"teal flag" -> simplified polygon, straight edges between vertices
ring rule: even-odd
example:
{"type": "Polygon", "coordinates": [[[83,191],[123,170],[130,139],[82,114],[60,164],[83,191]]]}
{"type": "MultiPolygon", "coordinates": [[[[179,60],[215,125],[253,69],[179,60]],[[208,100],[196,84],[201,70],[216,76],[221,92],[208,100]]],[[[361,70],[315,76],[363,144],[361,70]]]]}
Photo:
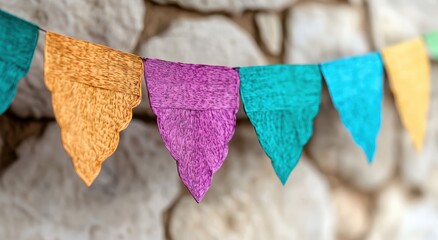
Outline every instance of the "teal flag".
{"type": "Polygon", "coordinates": [[[351,134],[354,140],[364,151],[370,163],[373,161],[376,145],[377,138],[381,125],[381,121],[383,98],[383,63],[379,53],[373,53],[365,55],[352,57],[321,64],[321,69],[327,84],[332,101],[340,116],[341,120],[351,134]]]}
{"type": "Polygon", "coordinates": [[[240,92],[246,114],[254,127],[260,143],[265,152],[271,160],[274,169],[281,182],[285,184],[291,172],[297,164],[300,158],[304,146],[311,137],[313,130],[313,120],[319,111],[322,85],[322,77],[318,65],[269,65],[271,66],[248,67],[239,68],[241,83],[240,92]]]}
{"type": "Polygon", "coordinates": [[[10,14],[0,10],[0,114],[4,113],[12,101],[15,95],[19,80],[25,76],[29,70],[37,43],[39,31],[38,27],[28,22],[10,14]]]}

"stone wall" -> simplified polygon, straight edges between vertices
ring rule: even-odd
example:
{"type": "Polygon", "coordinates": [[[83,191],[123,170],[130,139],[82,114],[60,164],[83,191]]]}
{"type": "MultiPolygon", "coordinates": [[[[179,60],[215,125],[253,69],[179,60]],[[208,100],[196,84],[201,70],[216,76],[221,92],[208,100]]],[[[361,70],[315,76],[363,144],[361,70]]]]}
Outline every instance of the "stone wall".
{"type": "MultiPolygon", "coordinates": [[[[343,126],[325,90],[320,114],[315,122],[315,132],[299,164],[284,187],[276,177],[268,159],[260,148],[253,130],[244,113],[240,110],[236,133],[230,145],[229,155],[222,168],[215,176],[212,187],[201,204],[196,204],[179,180],[174,162],[162,143],[145,95],[143,103],[135,111],[134,120],[121,135],[121,142],[115,154],[105,162],[101,174],[91,188],[87,188],[75,174],[72,165],[61,144],[59,128],[54,120],[50,96],[43,83],[43,59],[44,37],[42,33],[31,71],[20,83],[16,99],[6,114],[0,117],[0,239],[173,239],[177,240],[194,239],[389,240],[438,240],[438,114],[432,111],[438,107],[438,65],[433,66],[433,97],[425,147],[423,152],[416,154],[396,112],[391,93],[387,90],[384,103],[384,118],[374,165],[370,166],[343,126]]],[[[300,0],[62,0],[0,0],[0,7],[34,22],[47,29],[147,57],[187,62],[238,66],[274,63],[313,63],[350,55],[364,53],[438,28],[438,2],[430,0],[300,0]]]]}

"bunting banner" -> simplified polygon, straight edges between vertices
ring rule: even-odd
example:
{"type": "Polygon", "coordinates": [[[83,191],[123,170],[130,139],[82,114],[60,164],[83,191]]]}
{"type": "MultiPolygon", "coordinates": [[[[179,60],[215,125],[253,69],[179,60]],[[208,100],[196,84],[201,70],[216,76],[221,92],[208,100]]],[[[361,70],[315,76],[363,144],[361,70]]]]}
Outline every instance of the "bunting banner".
{"type": "Polygon", "coordinates": [[[383,99],[383,64],[379,53],[372,53],[370,54],[337,60],[321,64],[321,70],[326,81],[331,98],[335,107],[339,113],[341,120],[352,136],[354,140],[363,150],[369,162],[371,163],[376,149],[376,144],[377,136],[380,130],[383,99]]]}
{"type": "Polygon", "coordinates": [[[141,97],[141,82],[143,70],[143,63],[139,57],[94,44],[74,39],[51,32],[47,32],[46,36],[45,57],[45,82],[47,87],[52,93],[52,101],[54,113],[61,130],[63,144],[72,161],[77,173],[86,184],[90,186],[99,173],[101,168],[102,162],[116,150],[119,140],[119,132],[127,127],[132,117],[132,109],[140,103],[141,97]]]}
{"type": "Polygon", "coordinates": [[[427,46],[429,52],[429,56],[434,60],[438,60],[438,32],[430,32],[432,33],[428,33],[424,34],[424,40],[427,46]]]}
{"type": "Polygon", "coordinates": [[[382,53],[389,79],[390,86],[394,94],[398,110],[400,114],[402,123],[411,136],[414,146],[418,152],[421,150],[423,145],[426,129],[426,125],[430,99],[430,64],[427,53],[426,47],[422,39],[418,38],[413,40],[408,41],[392,46],[383,49],[382,53]]]}
{"type": "Polygon", "coordinates": [[[236,69],[226,67],[177,63],[154,59],[145,59],[144,63],[145,67],[145,77],[149,93],[150,106],[157,117],[158,128],[165,145],[175,160],[180,178],[191,193],[196,201],[200,202],[211,185],[213,174],[221,167],[228,153],[228,144],[231,139],[236,127],[236,115],[239,105],[239,76],[236,69]]]}
{"type": "MultiPolygon", "coordinates": [[[[230,67],[171,62],[157,59],[147,59],[99,45],[79,40],[52,32],[47,32],[45,46],[44,81],[52,96],[53,112],[60,127],[63,146],[71,158],[76,172],[87,186],[91,185],[99,173],[103,163],[117,148],[120,132],[127,127],[132,117],[132,110],[142,101],[141,82],[144,75],[151,108],[157,119],[158,130],[166,147],[175,160],[179,176],[198,204],[203,199],[211,185],[214,173],[218,171],[224,162],[228,152],[228,146],[236,127],[236,116],[241,98],[245,112],[253,126],[261,146],[271,160],[274,170],[282,183],[286,184],[291,172],[298,163],[304,147],[312,136],[314,119],[319,111],[324,76],[334,106],[339,113],[340,119],[371,163],[376,150],[376,141],[381,127],[384,84],[383,80],[385,68],[402,123],[409,133],[416,149],[421,150],[424,141],[430,98],[431,73],[427,50],[433,59],[438,59],[438,32],[430,33],[420,38],[384,48],[379,52],[330,61],[321,64],[230,67]]],[[[19,80],[23,78],[29,70],[37,43],[39,30],[46,31],[33,24],[0,10],[0,114],[6,110],[13,100],[19,80]]]]}
{"type": "Polygon", "coordinates": [[[19,80],[25,77],[25,76],[29,70],[37,44],[39,33],[39,28],[35,25],[5,12],[0,9],[0,74],[1,78],[0,85],[0,114],[4,113],[11,103],[16,93],[19,80]]]}
{"type": "Polygon", "coordinates": [[[313,120],[319,112],[319,108],[322,88],[322,78],[318,65],[270,65],[272,66],[250,67],[245,67],[239,68],[241,83],[240,91],[244,109],[256,132],[260,143],[262,147],[271,160],[274,169],[281,182],[285,185],[291,172],[297,164],[301,156],[304,146],[308,141],[312,135],[313,130],[313,120]]]}

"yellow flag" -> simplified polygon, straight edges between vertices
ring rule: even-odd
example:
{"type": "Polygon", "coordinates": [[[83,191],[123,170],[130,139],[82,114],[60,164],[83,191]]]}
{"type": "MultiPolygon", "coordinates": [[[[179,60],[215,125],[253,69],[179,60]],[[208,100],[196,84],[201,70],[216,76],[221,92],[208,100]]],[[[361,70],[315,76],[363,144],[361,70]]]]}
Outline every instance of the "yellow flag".
{"type": "Polygon", "coordinates": [[[422,149],[425,136],[430,97],[430,65],[425,44],[420,37],[397,45],[387,47],[383,49],[382,53],[389,78],[390,86],[395,96],[396,104],[400,114],[402,123],[411,136],[415,147],[418,151],[422,149]]]}
{"type": "Polygon", "coordinates": [[[45,82],[47,87],[52,93],[52,100],[54,113],[61,130],[62,140],[64,147],[72,159],[73,164],[77,173],[86,184],[90,186],[99,173],[103,162],[107,158],[115,151],[119,141],[119,132],[127,127],[132,117],[132,109],[140,103],[141,97],[141,82],[143,70],[143,62],[139,57],[111,49],[104,46],[94,44],[63,36],[49,31],[46,36],[45,59],[45,82]]]}

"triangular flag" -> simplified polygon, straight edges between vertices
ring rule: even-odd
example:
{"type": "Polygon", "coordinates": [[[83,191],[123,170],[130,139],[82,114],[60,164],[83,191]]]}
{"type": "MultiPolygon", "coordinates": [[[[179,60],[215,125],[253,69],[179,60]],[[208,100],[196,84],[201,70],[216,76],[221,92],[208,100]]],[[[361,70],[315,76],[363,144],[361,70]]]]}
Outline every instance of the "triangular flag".
{"type": "Polygon", "coordinates": [[[239,103],[239,76],[236,69],[225,67],[177,63],[154,59],[145,59],[145,77],[149,93],[150,106],[157,117],[158,128],[164,143],[170,153],[176,161],[180,178],[191,193],[196,201],[200,202],[209,188],[214,174],[221,166],[228,152],[228,144],[234,134],[236,123],[236,115],[239,103]]]}
{"type": "Polygon", "coordinates": [[[29,71],[38,40],[39,30],[37,26],[24,20],[5,12],[0,9],[0,114],[4,113],[11,103],[16,93],[19,80],[23,78],[29,71]]]}
{"type": "Polygon", "coordinates": [[[77,173],[89,187],[99,173],[103,162],[116,150],[119,140],[119,132],[127,127],[132,117],[132,109],[140,103],[141,97],[141,82],[143,70],[143,63],[140,57],[114,50],[103,46],[74,39],[51,32],[47,32],[46,36],[45,59],[45,82],[47,87],[52,93],[53,110],[57,121],[61,129],[63,145],[70,156],[77,173]]]}
{"type": "Polygon", "coordinates": [[[265,152],[271,160],[275,171],[282,183],[285,184],[291,172],[299,161],[304,146],[311,137],[313,130],[313,120],[319,111],[322,86],[322,78],[318,65],[269,65],[271,66],[249,67],[245,67],[239,68],[241,83],[241,96],[246,114],[254,127],[260,143],[265,152]]]}
{"type": "Polygon", "coordinates": [[[331,98],[335,107],[339,113],[342,121],[351,134],[355,142],[362,148],[366,155],[369,162],[372,162],[376,147],[376,141],[380,129],[383,98],[383,64],[379,53],[372,53],[370,54],[337,60],[321,64],[321,70],[326,81],[331,98]]]}
{"type": "Polygon", "coordinates": [[[430,98],[430,64],[425,45],[421,38],[419,38],[396,45],[387,47],[382,50],[382,54],[389,78],[390,86],[394,94],[398,110],[400,114],[402,123],[410,134],[417,151],[421,150],[424,142],[427,120],[430,98]]]}
{"type": "Polygon", "coordinates": [[[429,51],[428,50],[430,57],[434,60],[438,60],[438,31],[436,31],[434,32],[426,33],[423,37],[429,51]]]}

